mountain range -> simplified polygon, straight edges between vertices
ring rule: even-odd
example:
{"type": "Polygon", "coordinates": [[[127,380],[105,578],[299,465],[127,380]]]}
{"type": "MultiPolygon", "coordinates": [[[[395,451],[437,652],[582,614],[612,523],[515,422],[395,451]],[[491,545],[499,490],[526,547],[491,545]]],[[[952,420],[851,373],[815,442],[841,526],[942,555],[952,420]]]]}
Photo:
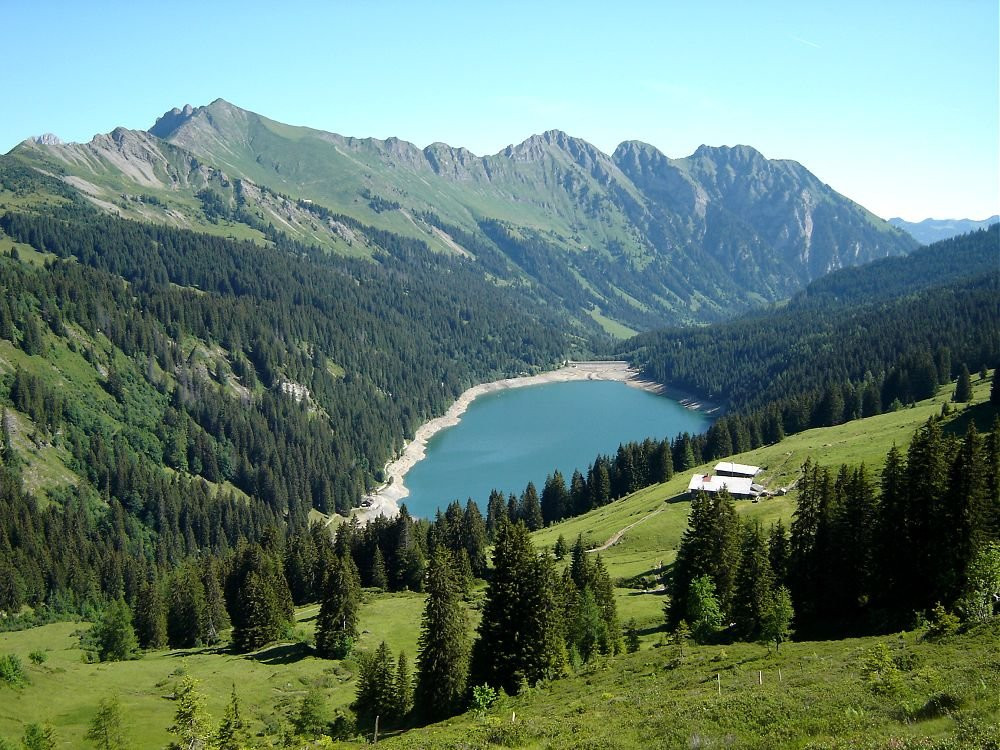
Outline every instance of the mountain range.
{"type": "Polygon", "coordinates": [[[171,109],[147,131],[117,128],[84,144],[64,144],[52,136],[23,141],[7,158],[59,178],[102,209],[129,218],[268,242],[276,232],[339,253],[372,257],[384,250],[379,231],[419,240],[438,252],[467,256],[500,285],[519,285],[588,328],[622,335],[667,324],[705,323],[782,299],[831,270],[913,251],[918,242],[832,189],[795,161],[768,159],[750,146],[702,147],[686,158],[671,159],[649,144],[625,141],[611,154],[555,129],[486,157],[437,142],[423,149],[399,139],[361,139],[280,123],[218,99],[208,106],[171,109]]]}
{"type": "Polygon", "coordinates": [[[922,244],[928,244],[989,227],[991,225],[1000,222],[1000,215],[995,215],[983,220],[961,219],[936,219],[930,218],[917,222],[909,222],[897,217],[887,220],[890,224],[907,232],[922,244]]]}

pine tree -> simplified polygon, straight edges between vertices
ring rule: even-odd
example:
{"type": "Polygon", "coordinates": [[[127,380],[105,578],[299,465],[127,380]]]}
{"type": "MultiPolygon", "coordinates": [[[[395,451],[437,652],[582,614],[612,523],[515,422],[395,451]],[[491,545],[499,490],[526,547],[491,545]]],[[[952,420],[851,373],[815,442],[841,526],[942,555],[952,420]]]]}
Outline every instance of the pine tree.
{"type": "Polygon", "coordinates": [[[93,636],[96,643],[98,654],[101,661],[119,661],[126,660],[132,657],[138,649],[138,642],[132,624],[132,617],[131,612],[123,599],[119,598],[110,603],[104,610],[100,618],[93,628],[93,636]]]}
{"type": "Polygon", "coordinates": [[[157,650],[167,647],[167,611],[158,582],[154,580],[148,580],[141,587],[136,601],[135,620],[135,629],[139,645],[142,649],[157,650]]]}
{"type": "Polygon", "coordinates": [[[990,403],[994,405],[1000,405],[1000,384],[998,384],[998,379],[997,368],[994,371],[990,392],[990,403]]]}
{"type": "Polygon", "coordinates": [[[490,494],[487,506],[486,529],[488,539],[491,544],[495,537],[496,529],[501,519],[507,517],[507,509],[503,493],[493,488],[490,494]]]}
{"type": "Polygon", "coordinates": [[[535,531],[541,528],[544,523],[538,494],[533,482],[529,482],[526,487],[522,495],[520,504],[522,514],[521,518],[529,531],[535,531]]]}
{"type": "Polygon", "coordinates": [[[344,557],[338,558],[336,563],[329,572],[324,587],[324,595],[316,625],[315,640],[317,654],[323,658],[342,659],[349,654],[359,634],[357,627],[360,604],[360,583],[356,567],[350,554],[346,553],[344,557]]]}
{"type": "Polygon", "coordinates": [[[970,422],[963,440],[951,468],[944,517],[947,527],[943,545],[937,554],[939,586],[943,602],[952,603],[966,587],[969,566],[977,551],[985,547],[991,536],[991,514],[988,473],[983,440],[976,429],[974,422],[970,422]]]}
{"type": "Polygon", "coordinates": [[[178,738],[169,745],[170,750],[195,750],[206,747],[210,737],[210,719],[204,707],[204,697],[197,689],[199,682],[190,677],[184,677],[175,689],[174,694],[177,705],[173,723],[167,730],[178,738]]]}
{"type": "Polygon", "coordinates": [[[250,737],[240,709],[240,703],[235,684],[233,684],[230,701],[227,705],[221,722],[215,734],[215,750],[245,750],[249,743],[250,737]]]}
{"type": "Polygon", "coordinates": [[[487,568],[487,551],[488,543],[487,539],[486,526],[478,507],[473,500],[469,499],[466,504],[461,523],[461,536],[473,577],[484,578],[487,568]]]}
{"type": "Polygon", "coordinates": [[[541,498],[541,509],[544,525],[550,525],[559,521],[568,515],[569,505],[569,494],[562,474],[557,468],[552,475],[549,475],[546,479],[541,498]]]}
{"type": "Polygon", "coordinates": [[[358,658],[358,678],[355,701],[350,705],[357,717],[359,727],[367,729],[373,727],[377,717],[381,726],[392,726],[397,720],[396,710],[399,702],[396,692],[395,662],[386,644],[383,640],[374,653],[361,653],[358,658]]]}
{"type": "Polygon", "coordinates": [[[601,643],[607,641],[609,637],[606,626],[592,591],[589,587],[585,587],[579,594],[573,620],[568,623],[568,640],[577,650],[581,659],[585,662],[589,661],[598,651],[601,643]]]}
{"type": "Polygon", "coordinates": [[[789,548],[788,539],[783,521],[779,519],[771,528],[768,541],[768,557],[776,585],[784,585],[786,579],[789,556],[789,548]]]}
{"type": "Polygon", "coordinates": [[[559,561],[563,560],[568,550],[568,547],[564,535],[560,534],[553,548],[553,552],[555,559],[559,561]]]}
{"type": "Polygon", "coordinates": [[[755,640],[760,632],[763,612],[771,596],[773,578],[766,546],[759,523],[750,523],[743,530],[739,569],[736,578],[733,611],[737,632],[744,640],[755,640]]]}
{"type": "Polygon", "coordinates": [[[133,745],[125,730],[122,709],[117,696],[101,699],[98,705],[97,713],[91,721],[85,738],[100,750],[129,750],[133,745]]]}
{"type": "Polygon", "coordinates": [[[388,577],[386,571],[385,561],[380,547],[376,543],[372,561],[371,572],[370,577],[372,586],[382,591],[388,590],[388,577]]]}
{"type": "Polygon", "coordinates": [[[259,545],[251,545],[245,549],[238,562],[230,581],[227,599],[230,604],[230,616],[233,624],[232,639],[234,649],[238,652],[246,652],[256,650],[279,638],[291,622],[294,610],[289,589],[280,565],[275,557],[259,545]]]}
{"type": "Polygon", "coordinates": [[[397,723],[400,724],[405,723],[413,708],[413,681],[409,669],[408,661],[404,652],[401,651],[398,657],[395,683],[396,705],[394,711],[397,723]]]}
{"type": "MultiPolygon", "coordinates": [[[[432,722],[458,713],[463,708],[469,665],[468,621],[448,551],[438,548],[432,558],[427,580],[427,598],[424,609],[418,643],[417,666],[418,670],[414,701],[416,711],[423,721],[432,722]]],[[[508,525],[506,521],[501,521],[501,526],[508,525]]]]}
{"type": "Polygon", "coordinates": [[[550,558],[539,559],[536,554],[524,525],[505,523],[499,527],[493,558],[494,572],[488,586],[477,639],[473,649],[472,668],[475,683],[502,688],[510,694],[516,694],[523,680],[530,684],[556,676],[565,666],[565,654],[560,607],[556,597],[556,581],[550,558]]]}
{"type": "Polygon", "coordinates": [[[206,613],[207,607],[204,588],[198,569],[191,563],[186,563],[176,570],[170,581],[170,598],[167,614],[167,632],[170,646],[176,648],[189,648],[203,643],[206,632],[207,617],[206,613]]]}
{"type": "Polygon", "coordinates": [[[293,720],[294,729],[297,736],[309,739],[315,739],[325,734],[329,724],[324,697],[318,688],[312,687],[304,695],[299,705],[298,711],[293,720]]]}
{"type": "Polygon", "coordinates": [[[967,403],[972,401],[972,387],[970,374],[967,366],[963,363],[956,385],[953,397],[953,401],[957,403],[967,403]]]}
{"type": "Polygon", "coordinates": [[[639,651],[641,645],[639,637],[639,633],[635,618],[628,620],[625,630],[625,635],[626,649],[628,653],[634,653],[639,651]]]}
{"type": "Polygon", "coordinates": [[[208,557],[204,565],[202,575],[202,582],[205,595],[205,621],[202,640],[209,645],[216,645],[220,639],[220,633],[230,627],[230,620],[226,609],[223,591],[218,570],[218,563],[214,558],[208,557]]]}

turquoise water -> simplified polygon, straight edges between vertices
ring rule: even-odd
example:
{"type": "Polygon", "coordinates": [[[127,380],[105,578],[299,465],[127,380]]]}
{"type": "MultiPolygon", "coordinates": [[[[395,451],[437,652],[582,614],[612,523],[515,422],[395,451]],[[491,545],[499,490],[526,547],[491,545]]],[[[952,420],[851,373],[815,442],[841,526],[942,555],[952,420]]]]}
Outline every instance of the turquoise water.
{"type": "Polygon", "coordinates": [[[709,427],[710,419],[669,399],[614,381],[578,381],[538,385],[501,391],[479,397],[471,404],[458,425],[441,431],[428,442],[425,458],[414,466],[403,480],[411,493],[404,501],[412,516],[432,518],[437,509],[456,499],[463,503],[471,496],[483,510],[492,488],[519,495],[530,479],[541,492],[545,477],[558,468],[568,481],[577,467],[583,474],[599,453],[614,455],[620,443],[653,438],[675,437],[680,432],[700,433],[709,427]]]}

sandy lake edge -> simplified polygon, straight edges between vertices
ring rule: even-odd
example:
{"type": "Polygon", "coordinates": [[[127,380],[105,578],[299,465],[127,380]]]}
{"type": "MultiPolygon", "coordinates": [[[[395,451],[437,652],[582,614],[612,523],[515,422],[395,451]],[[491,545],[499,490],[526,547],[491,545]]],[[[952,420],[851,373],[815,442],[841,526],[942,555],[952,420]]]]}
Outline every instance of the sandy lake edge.
{"type": "Polygon", "coordinates": [[[393,518],[398,515],[399,505],[410,493],[404,482],[405,476],[415,464],[424,458],[428,441],[441,430],[457,425],[472,402],[481,395],[509,389],[552,383],[588,380],[616,381],[657,394],[672,397],[687,408],[699,410],[711,415],[718,413],[719,407],[653,381],[643,379],[640,372],[623,361],[598,361],[594,362],[570,362],[557,369],[530,376],[509,378],[477,385],[465,390],[442,416],[430,420],[418,428],[412,441],[406,444],[400,456],[386,464],[384,471],[386,482],[374,492],[363,497],[363,507],[352,510],[352,514],[362,525],[380,516],[393,518]]]}

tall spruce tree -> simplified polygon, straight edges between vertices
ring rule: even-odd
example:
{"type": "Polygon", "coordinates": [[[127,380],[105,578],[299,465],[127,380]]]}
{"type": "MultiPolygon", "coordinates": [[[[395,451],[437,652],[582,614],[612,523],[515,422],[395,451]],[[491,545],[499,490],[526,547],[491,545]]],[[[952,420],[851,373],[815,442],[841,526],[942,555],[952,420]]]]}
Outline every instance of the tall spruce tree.
{"type": "Polygon", "coordinates": [[[502,523],[499,528],[493,555],[493,573],[488,586],[477,638],[473,648],[472,671],[474,683],[500,687],[512,695],[518,691],[523,680],[529,684],[558,675],[565,667],[565,649],[561,608],[557,599],[555,574],[551,559],[538,557],[530,540],[527,528],[522,524],[502,523]]]}
{"type": "Polygon", "coordinates": [[[953,397],[953,401],[957,403],[966,403],[971,402],[973,394],[970,373],[967,366],[963,363],[956,385],[953,397]]]}
{"type": "Polygon", "coordinates": [[[535,485],[529,481],[522,495],[520,504],[521,512],[520,518],[524,523],[529,531],[535,531],[541,528],[544,524],[540,501],[535,485]]]}
{"type": "Polygon", "coordinates": [[[759,522],[750,522],[743,528],[739,569],[736,578],[733,611],[737,634],[744,640],[755,640],[761,632],[763,613],[771,597],[774,581],[765,540],[759,522]]]}
{"type": "Polygon", "coordinates": [[[328,573],[324,588],[324,594],[316,625],[315,640],[317,654],[325,658],[336,659],[343,659],[349,654],[359,635],[357,626],[360,607],[360,582],[356,567],[349,552],[337,558],[337,562],[328,573]]]}
{"type": "Polygon", "coordinates": [[[498,490],[494,489],[490,493],[487,506],[486,529],[488,541],[492,543],[495,537],[497,527],[501,519],[507,517],[507,509],[503,493],[498,490]]]}
{"type": "MultiPolygon", "coordinates": [[[[432,557],[426,582],[427,597],[422,618],[420,635],[418,640],[417,675],[414,703],[417,715],[424,721],[433,722],[461,712],[464,704],[469,665],[469,648],[468,621],[451,557],[447,550],[438,548],[432,557]]],[[[501,520],[501,527],[508,522],[501,520]]]]}
{"type": "Polygon", "coordinates": [[[91,722],[85,736],[87,740],[100,750],[129,750],[134,744],[125,729],[123,713],[120,702],[117,696],[101,699],[98,705],[98,710],[91,722]]]}
{"type": "Polygon", "coordinates": [[[380,727],[394,726],[399,718],[397,714],[399,703],[396,687],[396,665],[386,643],[382,641],[374,653],[361,653],[358,658],[358,678],[355,701],[350,705],[356,716],[359,728],[372,729],[378,719],[380,727]]]}
{"type": "Polygon", "coordinates": [[[167,610],[158,581],[154,579],[145,582],[140,589],[136,602],[135,619],[135,628],[140,648],[154,650],[165,648],[168,644],[167,635],[167,610]]]}
{"type": "Polygon", "coordinates": [[[262,546],[254,544],[247,547],[239,559],[230,581],[227,598],[230,603],[230,614],[233,626],[232,637],[233,646],[239,653],[256,650],[278,639],[290,624],[294,611],[291,596],[278,556],[280,549],[268,554],[262,546]]]}

